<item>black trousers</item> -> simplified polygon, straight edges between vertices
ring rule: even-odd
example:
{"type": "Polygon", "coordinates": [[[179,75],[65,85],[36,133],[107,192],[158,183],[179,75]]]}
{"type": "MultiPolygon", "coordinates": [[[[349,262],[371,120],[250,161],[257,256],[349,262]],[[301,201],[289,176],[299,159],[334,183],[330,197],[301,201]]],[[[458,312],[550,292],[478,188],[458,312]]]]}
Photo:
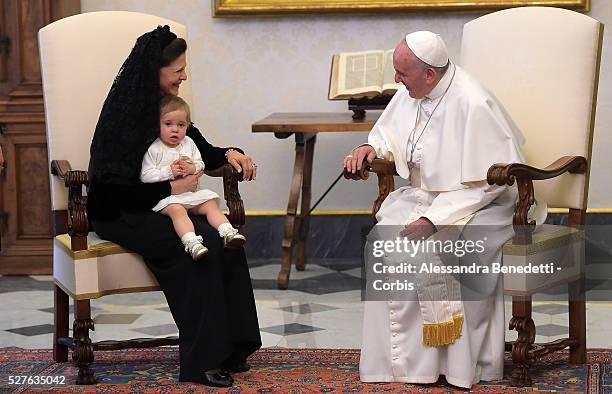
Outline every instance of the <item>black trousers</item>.
{"type": "Polygon", "coordinates": [[[95,232],[102,238],[116,243],[141,255],[157,279],[165,295],[174,319],[179,329],[180,363],[180,380],[189,381],[201,376],[203,371],[219,367],[227,362],[243,360],[261,346],[261,341],[253,292],[244,250],[224,251],[222,241],[216,229],[212,228],[203,217],[191,216],[196,234],[204,236],[204,245],[209,248],[208,254],[196,263],[184,250],[184,246],[175,232],[169,217],[152,212],[123,212],[118,219],[92,222],[95,232]]]}

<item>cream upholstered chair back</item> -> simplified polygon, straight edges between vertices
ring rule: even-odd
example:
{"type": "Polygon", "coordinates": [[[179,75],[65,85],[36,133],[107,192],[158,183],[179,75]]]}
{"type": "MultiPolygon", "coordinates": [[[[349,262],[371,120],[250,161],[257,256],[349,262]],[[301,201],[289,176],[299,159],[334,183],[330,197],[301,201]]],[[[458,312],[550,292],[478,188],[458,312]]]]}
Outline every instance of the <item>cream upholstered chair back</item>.
{"type": "MultiPolygon", "coordinates": [[[[600,22],[583,14],[563,9],[548,7],[522,7],[496,12],[476,19],[464,25],[461,52],[461,65],[495,94],[523,132],[527,141],[523,149],[527,164],[542,168],[563,156],[584,156],[590,164],[603,26],[600,22]]],[[[545,200],[549,207],[565,207],[586,210],[589,173],[588,167],[585,174],[565,174],[555,179],[534,183],[536,197],[545,200]]]]}
{"type": "MultiPolygon", "coordinates": [[[[174,21],[156,16],[131,12],[114,11],[80,14],[59,20],[41,29],[39,33],[40,57],[41,61],[47,132],[48,154],[49,160],[68,160],[74,169],[87,170],[89,159],[89,148],[101,109],[113,81],[125,59],[129,54],[139,36],[154,29],[159,25],[169,25],[172,32],[187,40],[185,26],[174,21]]],[[[59,177],[51,177],[52,210],[63,210],[67,209],[68,191],[59,177]]],[[[190,105],[192,101],[191,88],[189,79],[181,84],[180,94],[190,105]]]]}

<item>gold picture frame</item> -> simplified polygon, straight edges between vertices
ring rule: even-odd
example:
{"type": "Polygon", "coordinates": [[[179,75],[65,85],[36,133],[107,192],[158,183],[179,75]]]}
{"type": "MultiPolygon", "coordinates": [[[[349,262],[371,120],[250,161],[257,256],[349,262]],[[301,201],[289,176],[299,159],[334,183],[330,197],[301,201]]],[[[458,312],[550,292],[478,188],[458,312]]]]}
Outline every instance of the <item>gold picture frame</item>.
{"type": "Polygon", "coordinates": [[[213,17],[277,16],[290,15],[329,15],[390,14],[418,12],[453,11],[490,11],[519,6],[546,6],[567,8],[579,11],[590,11],[590,0],[211,0],[213,17]]]}

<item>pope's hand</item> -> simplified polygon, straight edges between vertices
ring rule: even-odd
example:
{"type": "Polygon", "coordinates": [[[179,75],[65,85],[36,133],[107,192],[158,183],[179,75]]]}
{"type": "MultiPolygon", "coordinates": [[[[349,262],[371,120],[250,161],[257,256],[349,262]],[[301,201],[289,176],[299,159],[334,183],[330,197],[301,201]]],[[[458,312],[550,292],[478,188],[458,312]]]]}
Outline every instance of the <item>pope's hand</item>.
{"type": "Polygon", "coordinates": [[[406,237],[410,240],[417,240],[426,239],[433,235],[437,230],[435,226],[430,220],[424,217],[422,217],[417,220],[406,225],[402,231],[400,232],[400,236],[406,237]]]}
{"type": "Polygon", "coordinates": [[[368,163],[372,163],[376,156],[376,152],[372,146],[368,145],[363,145],[356,148],[350,154],[345,157],[343,165],[344,169],[348,172],[353,174],[360,170],[361,170],[364,160],[365,159],[368,163]]]}

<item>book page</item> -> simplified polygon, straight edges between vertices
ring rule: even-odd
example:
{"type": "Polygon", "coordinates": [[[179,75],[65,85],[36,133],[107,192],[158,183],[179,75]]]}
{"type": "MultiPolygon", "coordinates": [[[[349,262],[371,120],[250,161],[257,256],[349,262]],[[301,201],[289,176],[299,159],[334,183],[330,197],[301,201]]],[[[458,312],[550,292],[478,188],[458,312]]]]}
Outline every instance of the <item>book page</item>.
{"type": "Polygon", "coordinates": [[[393,64],[393,54],[394,50],[392,49],[385,52],[384,57],[384,68],[383,79],[382,94],[387,95],[392,95],[401,87],[401,83],[395,83],[395,70],[393,64]]]}
{"type": "Polygon", "coordinates": [[[383,61],[383,51],[368,51],[364,52],[340,53],[338,60],[337,94],[345,97],[356,96],[374,96],[381,93],[382,87],[383,61]]]}
{"type": "Polygon", "coordinates": [[[338,99],[339,94],[338,91],[338,82],[339,72],[338,67],[339,59],[339,55],[335,54],[337,55],[333,55],[330,76],[328,98],[329,100],[338,99]]]}

